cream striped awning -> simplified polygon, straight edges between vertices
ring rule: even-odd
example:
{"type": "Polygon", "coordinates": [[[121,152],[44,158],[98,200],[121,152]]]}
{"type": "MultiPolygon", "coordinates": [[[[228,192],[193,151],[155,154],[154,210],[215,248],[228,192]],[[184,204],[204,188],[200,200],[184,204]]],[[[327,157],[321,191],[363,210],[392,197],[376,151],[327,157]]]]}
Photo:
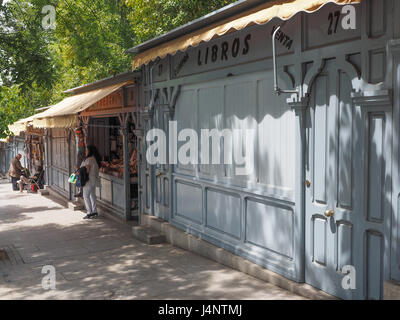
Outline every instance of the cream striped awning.
{"type": "Polygon", "coordinates": [[[133,80],[123,82],[98,89],[68,97],[63,100],[42,113],[33,116],[32,125],[37,128],[72,128],[77,126],[79,113],[85,110],[105,97],[116,91],[124,86],[135,83],[133,80]]]}
{"type": "Polygon", "coordinates": [[[20,133],[26,131],[28,126],[33,120],[34,116],[33,116],[19,120],[13,124],[8,126],[8,129],[16,136],[20,135],[20,133]]]}

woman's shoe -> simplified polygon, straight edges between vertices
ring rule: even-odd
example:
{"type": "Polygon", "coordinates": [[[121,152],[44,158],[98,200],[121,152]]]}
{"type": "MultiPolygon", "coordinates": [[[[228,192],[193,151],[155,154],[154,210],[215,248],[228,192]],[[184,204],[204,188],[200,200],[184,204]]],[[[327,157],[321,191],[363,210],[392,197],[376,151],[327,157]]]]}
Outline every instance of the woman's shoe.
{"type": "Polygon", "coordinates": [[[90,219],[91,218],[91,214],[87,214],[83,219],[90,219]]]}
{"type": "Polygon", "coordinates": [[[90,218],[94,218],[98,217],[98,213],[96,211],[94,214],[93,212],[90,216],[90,218]]]}

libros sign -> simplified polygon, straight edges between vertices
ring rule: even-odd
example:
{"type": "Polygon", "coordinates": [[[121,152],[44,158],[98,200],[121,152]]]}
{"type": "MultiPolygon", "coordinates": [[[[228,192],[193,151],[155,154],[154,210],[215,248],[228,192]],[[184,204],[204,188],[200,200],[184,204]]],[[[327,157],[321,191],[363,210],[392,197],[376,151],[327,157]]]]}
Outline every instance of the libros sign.
{"type": "Polygon", "coordinates": [[[250,49],[250,45],[249,43],[251,39],[251,34],[247,34],[243,39],[237,37],[229,42],[225,41],[218,45],[216,44],[209,46],[204,49],[199,49],[197,58],[197,62],[198,66],[206,65],[209,63],[214,63],[218,61],[228,61],[229,59],[238,57],[240,55],[247,55],[250,49]]]}
{"type": "MultiPolygon", "coordinates": [[[[231,34],[219,39],[214,39],[207,43],[202,43],[196,47],[191,47],[185,52],[179,52],[173,56],[173,60],[172,73],[173,77],[180,77],[210,70],[215,70],[219,68],[242,63],[253,58],[256,52],[260,52],[260,48],[259,44],[260,36],[252,32],[248,32],[241,35],[234,33],[231,34]]],[[[263,48],[262,52],[266,52],[263,48]]]]}
{"type": "MultiPolygon", "coordinates": [[[[208,42],[203,42],[195,47],[190,47],[184,52],[179,52],[172,57],[172,76],[177,78],[209,71],[216,71],[231,66],[239,66],[245,63],[264,59],[270,57],[272,51],[270,34],[274,24],[267,24],[265,25],[257,25],[249,27],[248,30],[235,32],[226,35],[208,42]]],[[[295,41],[293,37],[296,28],[293,24],[286,26],[284,32],[279,35],[282,41],[277,49],[277,54],[285,54],[292,52],[295,45],[295,41]]]]}

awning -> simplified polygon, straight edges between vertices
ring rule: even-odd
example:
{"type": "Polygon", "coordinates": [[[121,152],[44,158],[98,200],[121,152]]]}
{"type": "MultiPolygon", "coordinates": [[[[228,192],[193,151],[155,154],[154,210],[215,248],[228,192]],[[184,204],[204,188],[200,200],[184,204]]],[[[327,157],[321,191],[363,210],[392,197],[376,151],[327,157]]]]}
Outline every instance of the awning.
{"type": "Polygon", "coordinates": [[[310,13],[315,12],[327,3],[334,3],[342,5],[360,3],[362,0],[280,0],[266,3],[225,20],[176,39],[139,53],[134,57],[133,64],[133,70],[158,58],[164,58],[169,54],[173,55],[180,51],[184,51],[190,46],[194,47],[198,46],[201,42],[207,42],[213,39],[226,34],[243,29],[256,24],[260,25],[268,22],[274,18],[279,18],[283,20],[288,20],[297,13],[302,11],[310,13]]]}
{"type": "Polygon", "coordinates": [[[42,113],[35,115],[32,122],[33,126],[37,128],[68,128],[77,126],[78,114],[91,106],[105,97],[116,91],[124,86],[129,85],[134,83],[134,81],[130,80],[124,82],[105,87],[84,93],[71,96],[66,98],[42,113]]]}
{"type": "Polygon", "coordinates": [[[15,136],[19,136],[21,132],[23,132],[27,130],[27,127],[29,123],[33,121],[34,116],[32,116],[27,118],[19,120],[13,124],[8,126],[8,128],[15,136]]]}
{"type": "Polygon", "coordinates": [[[78,120],[78,115],[69,115],[65,116],[58,116],[39,119],[35,119],[32,123],[35,128],[73,128],[77,126],[78,120]]]}

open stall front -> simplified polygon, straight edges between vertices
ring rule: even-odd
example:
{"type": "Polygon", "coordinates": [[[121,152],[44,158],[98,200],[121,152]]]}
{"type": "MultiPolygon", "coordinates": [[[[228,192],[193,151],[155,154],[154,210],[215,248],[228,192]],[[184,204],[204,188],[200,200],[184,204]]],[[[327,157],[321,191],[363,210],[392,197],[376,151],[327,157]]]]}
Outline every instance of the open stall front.
{"type": "Polygon", "coordinates": [[[84,136],[85,144],[96,146],[102,159],[102,164],[100,170],[100,186],[97,190],[98,199],[101,205],[110,210],[122,218],[128,216],[135,219],[138,215],[137,158],[137,139],[134,133],[136,116],[136,87],[133,85],[127,85],[102,99],[80,114],[84,136]]]}
{"type": "MultiPolygon", "coordinates": [[[[6,174],[7,174],[12,159],[18,154],[22,155],[20,162],[29,172],[26,172],[27,176],[32,176],[39,173],[44,167],[43,165],[45,160],[44,145],[44,130],[40,129],[36,129],[32,127],[33,116],[19,120],[8,126],[13,135],[8,137],[4,146],[4,153],[2,161],[3,163],[1,170],[6,174]]],[[[44,182],[42,178],[40,185],[43,186],[44,182]]]]}
{"type": "MultiPolygon", "coordinates": [[[[28,126],[25,136],[25,151],[27,162],[27,168],[31,174],[31,175],[38,174],[43,170],[45,161],[44,133],[44,129],[36,129],[31,126],[28,126]]],[[[40,185],[42,186],[43,184],[41,181],[40,185]]]]}
{"type": "Polygon", "coordinates": [[[86,146],[93,143],[99,150],[105,167],[101,169],[101,186],[97,190],[99,205],[99,211],[106,211],[124,220],[130,220],[137,216],[135,194],[135,177],[130,174],[136,174],[135,170],[122,164],[130,162],[130,158],[134,153],[135,139],[132,134],[136,117],[136,98],[134,82],[134,72],[127,73],[69,90],[72,95],[33,118],[32,126],[37,129],[43,129],[45,133],[45,151],[48,156],[45,164],[48,169],[47,184],[51,190],[72,201],[77,191],[74,185],[67,182],[69,176],[74,170],[74,165],[79,165],[83,161],[86,146]],[[115,149],[112,160],[111,148],[115,149]],[[113,137],[113,142],[109,141],[110,137],[113,137]],[[131,180],[133,185],[131,190],[131,180]]]}

